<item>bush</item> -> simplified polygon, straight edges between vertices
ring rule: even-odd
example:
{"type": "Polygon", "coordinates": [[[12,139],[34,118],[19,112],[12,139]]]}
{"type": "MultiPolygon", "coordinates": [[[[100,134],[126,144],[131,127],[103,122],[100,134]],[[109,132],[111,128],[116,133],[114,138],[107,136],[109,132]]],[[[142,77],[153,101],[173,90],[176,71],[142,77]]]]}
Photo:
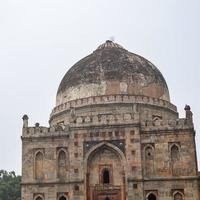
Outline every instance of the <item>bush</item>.
{"type": "Polygon", "coordinates": [[[21,176],[17,176],[14,171],[8,172],[4,170],[0,170],[0,200],[20,200],[21,198],[21,185],[20,187],[21,180],[21,176]]]}

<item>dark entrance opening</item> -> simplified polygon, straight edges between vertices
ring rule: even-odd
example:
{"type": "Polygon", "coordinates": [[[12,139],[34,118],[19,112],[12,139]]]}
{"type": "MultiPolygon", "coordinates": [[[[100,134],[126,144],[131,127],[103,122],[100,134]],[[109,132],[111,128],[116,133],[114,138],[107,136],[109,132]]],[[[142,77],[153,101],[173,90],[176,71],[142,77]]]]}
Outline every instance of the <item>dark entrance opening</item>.
{"type": "MultiPolygon", "coordinates": [[[[110,182],[110,177],[109,170],[105,169],[103,172],[103,184],[109,184],[110,182]]],[[[105,199],[108,200],[110,199],[105,199]]]]}
{"type": "Polygon", "coordinates": [[[67,199],[63,196],[58,199],[60,200],[65,200],[67,199]]]}
{"type": "Polygon", "coordinates": [[[110,198],[106,197],[105,200],[110,200],[110,198]]]}
{"type": "Polygon", "coordinates": [[[148,196],[148,200],[156,200],[156,196],[153,194],[151,194],[148,196]]]}

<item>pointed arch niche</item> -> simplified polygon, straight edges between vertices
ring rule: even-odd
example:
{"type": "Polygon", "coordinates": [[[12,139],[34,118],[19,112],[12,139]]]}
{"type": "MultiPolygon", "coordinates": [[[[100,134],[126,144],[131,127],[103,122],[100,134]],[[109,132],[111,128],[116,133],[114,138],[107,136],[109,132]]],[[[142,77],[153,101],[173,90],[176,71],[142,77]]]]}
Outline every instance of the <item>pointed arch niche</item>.
{"type": "Polygon", "coordinates": [[[95,146],[87,153],[85,157],[85,161],[86,179],[86,186],[87,190],[86,199],[94,200],[100,197],[97,195],[102,195],[109,199],[120,199],[125,200],[125,172],[124,168],[126,164],[126,160],[123,153],[120,149],[113,145],[109,143],[104,142],[95,146]],[[117,190],[114,197],[113,195],[113,189],[117,190]],[[104,188],[102,192],[102,187],[104,188]],[[101,194],[100,192],[101,189],[101,194]]]}
{"type": "Polygon", "coordinates": [[[41,150],[40,150],[36,152],[35,155],[35,160],[34,169],[35,179],[38,180],[42,180],[44,176],[44,152],[41,150]]]}
{"type": "Polygon", "coordinates": [[[59,179],[63,179],[63,180],[67,178],[68,166],[68,153],[66,148],[59,148],[57,152],[57,176],[59,179]]]}
{"type": "Polygon", "coordinates": [[[57,196],[57,200],[68,200],[68,199],[67,195],[63,193],[64,194],[60,194],[57,196]]]}
{"type": "Polygon", "coordinates": [[[35,199],[36,200],[43,200],[42,197],[41,198],[40,196],[35,199]]]}
{"type": "Polygon", "coordinates": [[[173,176],[177,176],[181,174],[180,173],[178,169],[179,168],[180,160],[180,145],[178,144],[172,144],[170,147],[170,154],[171,166],[172,174],[173,176]]]}
{"type": "Polygon", "coordinates": [[[173,196],[173,200],[184,200],[184,195],[180,192],[175,192],[173,196]]]}
{"type": "Polygon", "coordinates": [[[144,151],[144,157],[145,161],[144,163],[145,167],[144,165],[145,174],[146,176],[150,176],[154,175],[154,155],[155,157],[154,152],[154,146],[149,144],[145,146],[144,151]]]}
{"type": "Polygon", "coordinates": [[[154,193],[150,193],[147,197],[147,200],[157,200],[157,198],[155,194],[154,193]]]}
{"type": "Polygon", "coordinates": [[[66,200],[68,199],[64,196],[62,196],[58,199],[61,200],[66,200]]]}
{"type": "Polygon", "coordinates": [[[36,200],[44,200],[44,199],[43,195],[38,195],[33,199],[36,200]]]}

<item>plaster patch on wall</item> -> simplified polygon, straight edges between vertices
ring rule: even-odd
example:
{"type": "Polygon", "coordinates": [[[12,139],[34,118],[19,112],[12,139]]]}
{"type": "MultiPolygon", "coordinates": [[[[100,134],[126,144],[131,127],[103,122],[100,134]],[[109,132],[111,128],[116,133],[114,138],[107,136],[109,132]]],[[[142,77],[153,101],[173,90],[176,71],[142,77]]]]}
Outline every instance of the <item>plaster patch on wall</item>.
{"type": "Polygon", "coordinates": [[[64,91],[66,92],[62,93],[61,93],[58,95],[57,104],[58,105],[66,102],[69,101],[82,98],[86,98],[92,96],[98,96],[105,95],[106,91],[106,82],[103,81],[99,84],[93,84],[95,83],[87,84],[81,84],[75,87],[71,87],[64,91]]]}
{"type": "Polygon", "coordinates": [[[123,82],[120,82],[120,92],[125,93],[127,93],[127,89],[128,87],[127,83],[123,82]]]}

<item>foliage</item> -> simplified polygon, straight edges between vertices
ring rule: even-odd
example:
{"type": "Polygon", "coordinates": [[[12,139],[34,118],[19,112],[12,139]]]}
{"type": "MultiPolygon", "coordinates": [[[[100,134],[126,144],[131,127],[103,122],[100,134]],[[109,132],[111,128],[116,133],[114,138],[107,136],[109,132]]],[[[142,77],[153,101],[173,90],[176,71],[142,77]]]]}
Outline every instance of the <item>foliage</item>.
{"type": "Polygon", "coordinates": [[[21,180],[21,176],[17,176],[14,171],[8,172],[4,170],[0,170],[0,200],[20,200],[21,198],[21,190],[20,186],[21,180]]]}

